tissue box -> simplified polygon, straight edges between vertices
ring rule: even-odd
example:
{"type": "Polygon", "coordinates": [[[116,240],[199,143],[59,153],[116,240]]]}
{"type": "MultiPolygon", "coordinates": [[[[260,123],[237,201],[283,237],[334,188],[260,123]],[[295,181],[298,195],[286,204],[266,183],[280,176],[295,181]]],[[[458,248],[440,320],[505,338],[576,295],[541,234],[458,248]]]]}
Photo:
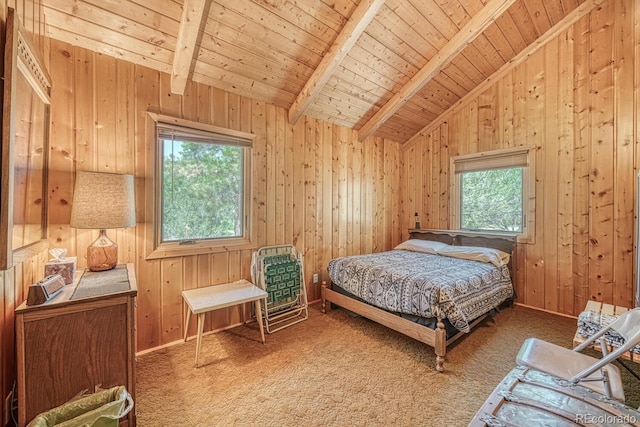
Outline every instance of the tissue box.
{"type": "Polygon", "coordinates": [[[68,257],[61,261],[50,261],[45,264],[45,277],[51,275],[56,274],[60,274],[64,280],[65,284],[69,284],[73,283],[75,276],[77,261],[77,257],[68,257]]]}

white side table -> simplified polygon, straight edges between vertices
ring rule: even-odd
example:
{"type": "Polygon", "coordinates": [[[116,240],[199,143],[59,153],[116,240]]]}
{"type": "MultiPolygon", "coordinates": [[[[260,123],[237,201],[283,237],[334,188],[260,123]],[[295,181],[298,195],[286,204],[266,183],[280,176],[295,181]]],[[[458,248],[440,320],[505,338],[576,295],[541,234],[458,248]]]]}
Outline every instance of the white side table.
{"type": "Polygon", "coordinates": [[[187,337],[190,319],[192,313],[198,315],[198,325],[195,364],[197,368],[201,346],[205,314],[210,311],[240,304],[253,301],[255,302],[256,317],[259,325],[262,343],[264,344],[265,340],[263,324],[261,312],[260,300],[265,299],[268,293],[244,279],[239,281],[225,284],[217,285],[194,289],[186,290],[182,292],[183,299],[189,307],[186,318],[184,341],[187,342],[187,337]]]}

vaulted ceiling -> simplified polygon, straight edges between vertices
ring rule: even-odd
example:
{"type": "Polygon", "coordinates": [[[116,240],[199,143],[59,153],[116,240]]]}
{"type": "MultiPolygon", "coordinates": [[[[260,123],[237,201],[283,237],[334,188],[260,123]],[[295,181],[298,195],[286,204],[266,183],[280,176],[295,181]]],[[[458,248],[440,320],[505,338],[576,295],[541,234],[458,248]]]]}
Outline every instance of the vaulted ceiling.
{"type": "Polygon", "coordinates": [[[519,56],[526,55],[545,34],[565,28],[598,5],[601,0],[185,0],[44,0],[46,31],[50,37],[172,74],[172,92],[183,93],[185,81],[189,79],[289,109],[289,120],[294,122],[304,114],[358,130],[361,138],[374,135],[402,142],[407,141],[478,85],[519,56]]]}

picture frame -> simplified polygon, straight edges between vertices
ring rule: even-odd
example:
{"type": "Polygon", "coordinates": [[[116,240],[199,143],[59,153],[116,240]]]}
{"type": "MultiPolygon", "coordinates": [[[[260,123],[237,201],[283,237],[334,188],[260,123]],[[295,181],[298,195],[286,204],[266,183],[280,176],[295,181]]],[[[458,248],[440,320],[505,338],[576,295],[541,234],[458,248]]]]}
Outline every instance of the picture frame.
{"type": "Polygon", "coordinates": [[[2,148],[0,160],[0,199],[2,206],[0,213],[0,270],[6,270],[46,249],[48,245],[47,240],[47,172],[49,144],[51,79],[38,52],[27,33],[22,28],[14,8],[7,9],[5,49],[2,134],[2,148]]]}

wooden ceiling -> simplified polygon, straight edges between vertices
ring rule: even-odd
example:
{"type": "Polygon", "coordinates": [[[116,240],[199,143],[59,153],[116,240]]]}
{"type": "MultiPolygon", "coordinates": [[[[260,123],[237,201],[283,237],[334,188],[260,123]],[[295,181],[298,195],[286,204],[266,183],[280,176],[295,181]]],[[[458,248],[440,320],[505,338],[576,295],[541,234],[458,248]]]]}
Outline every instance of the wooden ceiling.
{"type": "Polygon", "coordinates": [[[292,123],[304,114],[358,130],[361,138],[374,135],[401,142],[407,141],[478,85],[514,59],[527,54],[549,32],[565,28],[599,4],[599,0],[183,0],[44,0],[47,35],[53,38],[172,74],[172,92],[182,93],[186,80],[191,79],[238,94],[287,108],[292,123]]]}

